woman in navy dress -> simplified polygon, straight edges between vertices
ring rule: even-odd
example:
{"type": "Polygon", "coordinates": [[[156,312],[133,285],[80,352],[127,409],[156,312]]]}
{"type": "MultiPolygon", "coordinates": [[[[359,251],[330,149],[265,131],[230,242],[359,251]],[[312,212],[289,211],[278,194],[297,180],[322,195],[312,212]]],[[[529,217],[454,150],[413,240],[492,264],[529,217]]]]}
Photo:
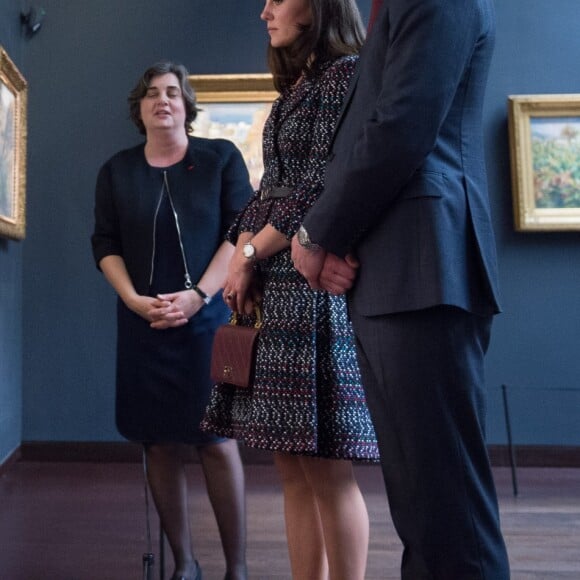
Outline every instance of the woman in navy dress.
{"type": "Polygon", "coordinates": [[[263,324],[259,339],[255,379],[252,390],[239,389],[225,383],[215,386],[202,426],[227,437],[235,437],[254,447],[272,451],[283,484],[287,535],[293,578],[307,580],[363,580],[368,550],[368,519],[365,503],[353,474],[352,460],[376,461],[378,457],[376,438],[366,405],[345,298],[312,290],[290,261],[290,242],[308,209],[322,191],[327,154],[342,102],[357,63],[357,52],[363,40],[363,30],[354,0],[268,0],[262,14],[270,35],[269,58],[275,84],[281,94],[273,106],[264,131],[264,175],[260,187],[230,231],[230,239],[237,245],[223,293],[233,310],[250,313],[255,300],[261,300],[263,324]]]}
{"type": "Polygon", "coordinates": [[[129,96],[131,118],[146,137],[145,144],[115,154],[99,171],[96,189],[95,226],[92,242],[95,261],[118,295],[116,424],[122,436],[145,445],[148,482],[175,560],[174,580],[201,579],[202,573],[192,549],[187,500],[187,482],[184,468],[192,445],[197,449],[221,537],[229,580],[246,579],[245,542],[244,474],[236,441],[200,431],[199,426],[210,392],[209,366],[214,330],[227,319],[229,310],[219,295],[234,248],[223,236],[251,194],[248,173],[240,153],[230,141],[201,139],[187,135],[198,110],[185,67],[164,61],[148,69],[129,96]]]}

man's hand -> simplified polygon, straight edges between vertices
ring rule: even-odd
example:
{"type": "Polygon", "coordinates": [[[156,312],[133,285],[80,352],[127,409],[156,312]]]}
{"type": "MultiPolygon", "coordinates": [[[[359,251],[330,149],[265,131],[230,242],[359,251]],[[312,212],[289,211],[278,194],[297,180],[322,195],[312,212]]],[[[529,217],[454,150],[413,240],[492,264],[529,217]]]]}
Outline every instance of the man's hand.
{"type": "Polygon", "coordinates": [[[291,255],[293,264],[296,269],[307,281],[312,289],[323,289],[320,283],[319,277],[323,267],[326,255],[326,251],[321,248],[311,249],[307,249],[300,245],[296,236],[293,236],[291,245],[292,251],[291,255]]]}
{"type": "Polygon", "coordinates": [[[345,293],[352,288],[356,279],[359,263],[352,255],[348,255],[343,259],[331,253],[327,253],[319,278],[319,282],[322,288],[332,294],[336,295],[345,293]]]}

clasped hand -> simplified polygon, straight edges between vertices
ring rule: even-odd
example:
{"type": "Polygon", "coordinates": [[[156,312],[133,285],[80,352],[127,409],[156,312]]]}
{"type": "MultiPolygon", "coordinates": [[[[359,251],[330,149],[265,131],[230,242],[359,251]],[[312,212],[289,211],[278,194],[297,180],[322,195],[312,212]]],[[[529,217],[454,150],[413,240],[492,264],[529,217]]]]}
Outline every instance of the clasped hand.
{"type": "Polygon", "coordinates": [[[299,273],[303,275],[312,289],[324,290],[335,295],[343,294],[352,288],[356,279],[359,262],[351,255],[347,255],[344,259],[334,254],[327,252],[321,248],[313,249],[307,249],[300,245],[295,235],[292,241],[292,262],[299,273]]]}
{"type": "Polygon", "coordinates": [[[165,294],[160,294],[155,297],[143,296],[139,296],[131,307],[132,310],[149,322],[151,328],[161,330],[169,328],[182,326],[186,324],[190,318],[198,312],[204,304],[200,297],[194,292],[187,290],[165,294]]]}

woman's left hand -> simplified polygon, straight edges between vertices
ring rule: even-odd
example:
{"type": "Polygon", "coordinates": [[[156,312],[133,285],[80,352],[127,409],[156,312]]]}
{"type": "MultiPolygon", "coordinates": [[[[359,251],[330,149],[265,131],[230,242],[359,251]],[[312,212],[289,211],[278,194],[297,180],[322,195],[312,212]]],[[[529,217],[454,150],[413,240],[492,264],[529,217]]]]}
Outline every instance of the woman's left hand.
{"type": "Polygon", "coordinates": [[[204,302],[198,294],[190,290],[184,290],[178,292],[158,295],[149,314],[152,320],[150,327],[156,329],[164,329],[182,326],[204,306],[204,302]]]}
{"type": "Polygon", "coordinates": [[[231,310],[235,312],[245,313],[252,312],[253,308],[254,297],[252,289],[254,285],[254,271],[253,264],[246,258],[235,253],[230,263],[228,271],[228,276],[223,291],[223,296],[224,300],[231,310]]]}

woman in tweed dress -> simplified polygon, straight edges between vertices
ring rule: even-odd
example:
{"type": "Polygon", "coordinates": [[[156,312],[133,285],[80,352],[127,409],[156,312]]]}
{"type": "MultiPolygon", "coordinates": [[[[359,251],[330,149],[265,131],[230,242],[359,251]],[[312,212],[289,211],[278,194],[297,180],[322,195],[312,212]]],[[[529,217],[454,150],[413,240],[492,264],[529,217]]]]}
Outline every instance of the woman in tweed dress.
{"type": "Polygon", "coordinates": [[[286,527],[293,578],[307,580],[363,580],[368,550],[368,514],[353,473],[352,460],[377,461],[378,453],[375,435],[367,409],[356,358],[353,335],[344,297],[310,289],[303,277],[294,269],[290,257],[290,242],[307,211],[322,190],[326,157],[340,109],[357,61],[356,54],[363,41],[363,30],[355,0],[268,0],[260,17],[266,22],[270,36],[269,61],[276,88],[281,91],[264,128],[264,174],[260,187],[230,230],[230,241],[237,245],[223,293],[233,311],[250,313],[256,300],[261,301],[263,324],[258,346],[255,381],[252,389],[240,389],[228,384],[215,385],[202,427],[225,437],[234,437],[253,447],[272,451],[284,490],[286,527]]]}

